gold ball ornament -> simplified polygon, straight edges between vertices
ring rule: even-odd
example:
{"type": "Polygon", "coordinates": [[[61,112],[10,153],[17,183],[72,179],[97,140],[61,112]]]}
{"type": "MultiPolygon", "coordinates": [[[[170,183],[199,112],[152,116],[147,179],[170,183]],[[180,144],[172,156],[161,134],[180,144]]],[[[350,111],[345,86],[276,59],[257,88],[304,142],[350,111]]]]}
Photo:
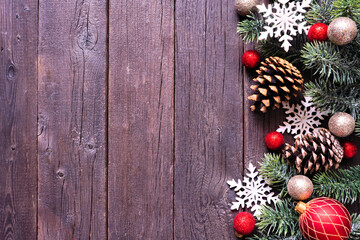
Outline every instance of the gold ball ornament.
{"type": "Polygon", "coordinates": [[[339,17],[332,21],[328,27],[327,34],[330,41],[335,44],[340,46],[345,45],[349,43],[356,37],[357,33],[357,27],[355,21],[347,17],[339,17]]]}
{"type": "Polygon", "coordinates": [[[353,133],[355,129],[355,121],[353,117],[349,114],[342,112],[338,112],[331,117],[328,124],[330,132],[338,137],[346,137],[353,133]]]}
{"type": "Polygon", "coordinates": [[[289,194],[293,199],[298,200],[305,200],[309,198],[312,195],[313,191],[313,184],[311,180],[307,177],[303,175],[296,175],[290,179],[287,185],[287,189],[289,194]]]}
{"type": "Polygon", "coordinates": [[[257,8],[256,7],[259,3],[258,4],[258,0],[235,0],[235,7],[239,15],[244,16],[244,17],[251,13],[249,12],[251,11],[256,11],[257,8]]]}

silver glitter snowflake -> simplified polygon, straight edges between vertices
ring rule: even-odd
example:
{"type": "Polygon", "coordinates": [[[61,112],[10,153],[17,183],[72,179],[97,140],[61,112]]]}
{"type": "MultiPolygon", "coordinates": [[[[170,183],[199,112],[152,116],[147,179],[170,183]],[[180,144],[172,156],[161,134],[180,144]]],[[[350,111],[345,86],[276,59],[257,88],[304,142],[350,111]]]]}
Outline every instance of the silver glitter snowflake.
{"type": "Polygon", "coordinates": [[[311,97],[305,97],[305,101],[301,101],[301,104],[291,105],[287,102],[282,103],[284,109],[286,109],[285,113],[287,114],[286,119],[287,120],[282,123],[285,124],[281,126],[276,130],[281,133],[285,133],[286,132],[292,134],[296,138],[300,137],[303,134],[311,133],[313,130],[321,125],[321,121],[330,113],[327,111],[322,111],[315,106],[311,101],[311,97]]]}
{"type": "Polygon", "coordinates": [[[261,12],[265,20],[266,26],[264,27],[265,31],[260,34],[259,40],[263,40],[269,37],[281,38],[278,41],[283,42],[282,46],[286,52],[288,51],[290,46],[291,46],[290,41],[293,40],[292,36],[296,36],[297,33],[302,34],[302,32],[307,33],[310,27],[311,26],[306,26],[306,22],[303,14],[307,11],[304,9],[310,7],[311,0],[305,0],[301,2],[297,2],[293,1],[289,2],[289,0],[279,0],[278,2],[274,3],[274,7],[269,3],[268,8],[263,4],[257,6],[260,14],[261,12]]]}
{"type": "Polygon", "coordinates": [[[254,216],[258,216],[261,214],[260,209],[262,205],[274,203],[278,201],[278,197],[272,192],[272,188],[268,186],[265,182],[265,180],[261,177],[253,164],[250,163],[248,169],[248,173],[246,173],[246,177],[244,177],[243,181],[239,180],[238,181],[232,180],[227,182],[230,188],[234,188],[234,191],[237,192],[236,202],[232,202],[231,210],[239,210],[239,208],[251,208],[251,211],[254,212],[254,216]]]}

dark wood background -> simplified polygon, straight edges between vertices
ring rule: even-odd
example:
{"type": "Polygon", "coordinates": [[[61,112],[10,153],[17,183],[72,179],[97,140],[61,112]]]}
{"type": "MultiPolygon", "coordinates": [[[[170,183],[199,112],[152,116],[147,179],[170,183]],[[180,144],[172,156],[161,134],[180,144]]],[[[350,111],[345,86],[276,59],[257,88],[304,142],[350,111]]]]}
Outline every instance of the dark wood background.
{"type": "Polygon", "coordinates": [[[250,113],[247,98],[250,92],[248,72],[239,64],[242,53],[253,46],[243,44],[235,31],[239,18],[235,12],[233,0],[14,0],[0,0],[0,239],[46,239],[235,239],[231,222],[236,213],[229,210],[235,195],[226,185],[227,180],[241,177],[249,163],[257,164],[266,150],[263,141],[265,134],[276,129],[283,120],[282,111],[262,115],[250,113]]]}

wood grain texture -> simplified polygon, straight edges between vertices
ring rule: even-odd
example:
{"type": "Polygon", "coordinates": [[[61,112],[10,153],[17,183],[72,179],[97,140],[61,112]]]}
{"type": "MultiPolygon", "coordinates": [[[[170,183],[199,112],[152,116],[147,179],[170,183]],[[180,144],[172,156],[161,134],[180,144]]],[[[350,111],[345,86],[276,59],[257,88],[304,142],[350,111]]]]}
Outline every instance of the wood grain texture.
{"type": "Polygon", "coordinates": [[[0,4],[0,101],[1,105],[0,112],[0,233],[0,239],[36,239],[37,190],[37,149],[36,145],[37,113],[37,31],[37,0],[2,0],[0,4]]]}
{"type": "Polygon", "coordinates": [[[38,215],[39,239],[106,239],[107,234],[106,221],[106,113],[106,76],[107,48],[106,43],[107,27],[107,2],[102,0],[52,1],[40,0],[39,11],[39,83],[38,87],[39,103],[38,149],[39,153],[39,211],[38,215]]]}
{"type": "Polygon", "coordinates": [[[110,1],[109,30],[110,41],[109,108],[109,178],[108,182],[109,202],[109,239],[172,239],[173,235],[173,128],[174,100],[174,5],[173,1],[151,0],[147,1],[139,0],[132,1],[110,1]]]}
{"type": "Polygon", "coordinates": [[[202,1],[176,1],[176,44],[175,125],[175,153],[176,157],[175,170],[175,239],[236,239],[232,225],[234,214],[230,210],[230,203],[234,198],[233,192],[227,188],[226,181],[241,176],[243,161],[243,93],[242,72],[239,66],[239,55],[241,48],[236,31],[236,26],[238,21],[233,1],[214,0],[214,1],[200,0],[202,1]]]}

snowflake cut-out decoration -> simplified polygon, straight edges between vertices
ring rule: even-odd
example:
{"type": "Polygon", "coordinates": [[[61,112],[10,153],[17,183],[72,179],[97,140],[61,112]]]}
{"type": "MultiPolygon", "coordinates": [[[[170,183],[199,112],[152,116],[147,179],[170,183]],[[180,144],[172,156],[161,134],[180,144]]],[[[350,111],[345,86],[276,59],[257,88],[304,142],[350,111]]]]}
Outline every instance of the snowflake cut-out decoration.
{"type": "Polygon", "coordinates": [[[291,45],[290,42],[297,33],[302,34],[302,32],[307,34],[310,27],[306,25],[305,17],[303,13],[307,11],[304,9],[310,7],[311,0],[303,0],[302,2],[298,2],[286,0],[280,0],[273,5],[269,3],[268,8],[263,4],[257,6],[260,14],[261,12],[265,20],[266,26],[264,27],[265,31],[260,33],[259,40],[266,40],[269,36],[272,37],[279,38],[279,42],[283,42],[281,46],[287,53],[291,45]]]}
{"type": "Polygon", "coordinates": [[[272,188],[266,184],[264,179],[260,176],[254,165],[250,163],[248,169],[247,167],[248,172],[241,182],[240,178],[238,181],[232,180],[227,182],[230,188],[233,188],[237,195],[236,200],[237,201],[232,203],[231,210],[239,210],[239,208],[251,208],[251,211],[254,212],[254,216],[258,216],[261,214],[260,209],[262,205],[274,203],[279,200],[277,196],[272,192],[272,188]]]}
{"type": "Polygon", "coordinates": [[[285,124],[278,127],[277,132],[284,133],[286,132],[296,136],[293,138],[297,138],[304,134],[311,133],[315,129],[321,125],[321,120],[324,120],[324,117],[328,116],[329,112],[327,111],[322,111],[315,106],[313,102],[311,102],[311,97],[305,97],[305,101],[301,101],[301,104],[294,104],[290,106],[290,102],[282,102],[283,108],[286,109],[285,114],[287,114],[286,119],[287,120],[282,123],[285,124]]]}

